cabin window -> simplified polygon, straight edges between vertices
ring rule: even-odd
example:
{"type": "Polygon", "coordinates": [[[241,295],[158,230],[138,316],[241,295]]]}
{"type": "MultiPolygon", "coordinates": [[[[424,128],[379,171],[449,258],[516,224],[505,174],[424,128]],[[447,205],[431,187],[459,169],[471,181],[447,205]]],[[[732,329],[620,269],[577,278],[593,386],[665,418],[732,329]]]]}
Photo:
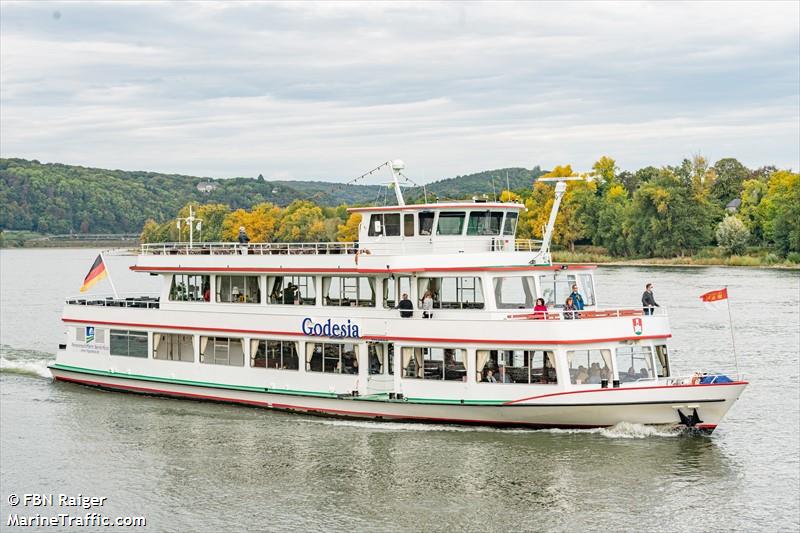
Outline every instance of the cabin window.
{"type": "Polygon", "coordinates": [[[314,343],[308,342],[306,345],[306,371],[342,374],[358,374],[358,345],[351,343],[314,343]]]}
{"type": "Polygon", "coordinates": [[[206,275],[184,274],[174,274],[172,280],[169,299],[172,301],[210,301],[210,276],[206,275]]]}
{"type": "Polygon", "coordinates": [[[503,235],[508,236],[514,236],[515,234],[518,218],[518,213],[514,212],[506,212],[506,216],[505,221],[503,228],[503,235]]]}
{"type": "Polygon", "coordinates": [[[564,307],[567,298],[572,291],[572,286],[576,280],[575,275],[567,275],[566,279],[562,278],[556,278],[551,274],[545,274],[540,276],[541,297],[544,299],[548,308],[560,308],[564,307]]]}
{"type": "Polygon", "coordinates": [[[455,348],[420,348],[402,347],[403,377],[415,379],[457,381],[466,381],[466,350],[455,348]]]}
{"type": "Polygon", "coordinates": [[[534,278],[529,276],[522,277],[516,276],[514,277],[499,277],[494,279],[494,287],[496,303],[499,309],[512,309],[533,308],[535,301],[535,285],[534,278]]]}
{"type": "Polygon", "coordinates": [[[652,379],[655,375],[653,370],[652,353],[651,347],[634,345],[616,348],[617,368],[620,382],[630,382],[642,379],[652,379]]]}
{"type": "Polygon", "coordinates": [[[400,236],[400,213],[376,213],[371,215],[368,236],[378,236],[382,235],[387,236],[400,236]]]}
{"type": "Polygon", "coordinates": [[[667,347],[666,345],[655,345],[656,355],[655,359],[656,369],[656,373],[658,377],[669,377],[670,373],[669,368],[669,361],[667,347]]]}
{"type": "Polygon", "coordinates": [[[484,309],[485,303],[482,288],[481,279],[477,277],[446,277],[442,278],[419,278],[420,309],[426,292],[430,291],[433,298],[433,307],[437,309],[484,309]]]}
{"type": "Polygon", "coordinates": [[[268,340],[250,339],[251,351],[250,366],[254,368],[286,369],[291,370],[298,370],[299,366],[299,359],[298,355],[299,347],[299,343],[294,341],[268,340]]]}
{"type": "Polygon", "coordinates": [[[269,303],[274,304],[297,305],[316,305],[315,279],[311,276],[277,276],[268,278],[267,288],[270,292],[269,303]]]}
{"type": "Polygon", "coordinates": [[[520,383],[525,384],[532,383],[557,384],[557,377],[554,352],[545,350],[476,350],[476,381],[480,383],[520,383]]]}
{"type": "MultiPolygon", "coordinates": [[[[110,355],[135,357],[144,358],[148,358],[148,333],[145,331],[120,330],[110,329],[110,355]]],[[[95,340],[97,343],[97,336],[95,340]]]]}
{"type": "Polygon", "coordinates": [[[463,231],[463,227],[466,214],[465,212],[440,212],[437,227],[437,235],[461,235],[463,231]]]}
{"type": "Polygon", "coordinates": [[[371,307],[375,307],[375,289],[376,279],[364,277],[324,277],[322,281],[324,301],[324,305],[329,306],[348,306],[371,307]]]}
{"type": "Polygon", "coordinates": [[[501,227],[503,219],[503,212],[479,211],[474,211],[470,213],[467,229],[467,235],[476,235],[493,236],[500,235],[501,227]]]}
{"type": "Polygon", "coordinates": [[[153,338],[153,359],[180,361],[187,362],[194,362],[194,344],[192,335],[166,334],[154,333],[153,338]]]}
{"type": "Polygon", "coordinates": [[[607,349],[593,349],[589,350],[583,350],[567,351],[567,357],[571,384],[600,384],[603,379],[610,380],[612,376],[611,371],[612,364],[611,355],[611,350],[607,349]]]}
{"type": "Polygon", "coordinates": [[[421,236],[428,236],[432,235],[435,213],[433,212],[425,211],[418,214],[418,224],[419,230],[418,234],[421,236]]]}
{"type": "Polygon", "coordinates": [[[216,281],[216,302],[261,303],[260,280],[258,276],[217,276],[216,281]]]}
{"type": "Polygon", "coordinates": [[[369,363],[369,375],[384,374],[393,374],[393,360],[394,344],[390,343],[368,342],[367,344],[369,363]]]}
{"type": "Polygon", "coordinates": [[[580,274],[578,277],[580,282],[579,287],[579,291],[583,298],[586,306],[594,306],[596,302],[593,283],[593,278],[591,274],[580,274]]]}
{"type": "Polygon", "coordinates": [[[411,298],[411,278],[407,276],[401,276],[388,278],[383,280],[383,308],[392,309],[396,308],[399,303],[399,299],[404,294],[408,294],[411,298]]]}
{"type": "Polygon", "coordinates": [[[244,356],[242,343],[242,339],[238,338],[212,337],[203,337],[200,337],[200,362],[206,364],[210,364],[234,366],[244,366],[244,356]]]}
{"type": "Polygon", "coordinates": [[[414,213],[404,213],[403,216],[403,235],[406,237],[413,237],[415,234],[414,213]]]}

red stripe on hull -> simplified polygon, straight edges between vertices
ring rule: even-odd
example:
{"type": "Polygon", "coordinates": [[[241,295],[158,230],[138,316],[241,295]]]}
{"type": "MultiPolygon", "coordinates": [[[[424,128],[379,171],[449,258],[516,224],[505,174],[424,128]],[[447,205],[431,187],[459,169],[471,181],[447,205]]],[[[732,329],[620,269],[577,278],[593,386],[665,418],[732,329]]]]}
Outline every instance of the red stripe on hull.
{"type": "MultiPolygon", "coordinates": [[[[374,335],[362,335],[362,339],[373,340],[385,340],[427,342],[463,342],[479,344],[540,344],[563,345],[605,342],[613,342],[638,339],[661,339],[670,338],[671,334],[661,335],[591,339],[563,340],[520,339],[522,340],[492,339],[444,338],[409,337],[374,335]]],[[[118,322],[83,319],[62,318],[62,322],[71,323],[110,325],[167,329],[216,332],[245,333],[263,335],[294,336],[308,337],[303,332],[294,332],[224,328],[217,328],[193,326],[180,326],[161,324],[118,322]]]]}

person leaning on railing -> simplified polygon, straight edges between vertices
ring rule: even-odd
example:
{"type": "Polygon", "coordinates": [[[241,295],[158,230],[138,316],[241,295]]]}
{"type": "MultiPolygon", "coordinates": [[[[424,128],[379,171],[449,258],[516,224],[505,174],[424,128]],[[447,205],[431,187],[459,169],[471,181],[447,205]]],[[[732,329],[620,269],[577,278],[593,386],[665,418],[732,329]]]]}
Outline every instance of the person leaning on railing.
{"type": "Polygon", "coordinates": [[[642,300],[643,310],[645,315],[653,315],[654,311],[654,307],[660,307],[658,303],[656,303],[653,293],[652,288],[653,287],[651,283],[646,283],[646,289],[642,296],[642,300]]]}

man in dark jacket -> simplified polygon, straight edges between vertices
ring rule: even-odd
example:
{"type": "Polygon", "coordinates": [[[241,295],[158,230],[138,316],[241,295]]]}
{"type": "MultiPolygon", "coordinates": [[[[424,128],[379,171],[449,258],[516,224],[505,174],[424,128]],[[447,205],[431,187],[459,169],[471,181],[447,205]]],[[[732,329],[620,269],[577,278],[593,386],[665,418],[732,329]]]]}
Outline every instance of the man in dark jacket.
{"type": "Polygon", "coordinates": [[[400,316],[403,318],[409,318],[413,316],[413,304],[409,298],[407,293],[403,293],[398,305],[398,309],[400,309],[400,316]]]}
{"type": "Polygon", "coordinates": [[[652,315],[654,311],[654,307],[660,307],[659,304],[655,301],[652,289],[652,284],[648,283],[644,292],[642,296],[642,303],[645,316],[646,315],[652,315]]]}
{"type": "Polygon", "coordinates": [[[247,248],[247,244],[249,243],[250,239],[246,233],[244,226],[240,226],[238,236],[238,241],[240,245],[241,254],[245,255],[248,253],[247,248]]]}

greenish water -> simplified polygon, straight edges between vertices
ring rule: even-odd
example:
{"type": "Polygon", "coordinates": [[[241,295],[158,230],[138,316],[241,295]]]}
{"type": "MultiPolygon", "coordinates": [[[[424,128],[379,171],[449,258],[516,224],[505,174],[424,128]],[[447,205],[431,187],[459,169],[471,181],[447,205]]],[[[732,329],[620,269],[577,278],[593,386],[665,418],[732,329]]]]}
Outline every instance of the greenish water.
{"type": "MultiPolygon", "coordinates": [[[[715,530],[790,531],[800,530],[800,440],[800,357],[800,272],[725,268],[660,268],[600,267],[598,297],[606,304],[636,305],[644,282],[653,281],[658,302],[669,307],[673,329],[673,364],[676,372],[733,368],[726,315],[709,314],[698,302],[701,293],[727,284],[732,298],[740,367],[752,383],[712,437],[691,437],[637,425],[590,431],[527,431],[327,420],[242,407],[134,396],[51,382],[45,369],[63,335],[59,318],[63,297],[76,292],[96,250],[3,250],[0,254],[2,293],[0,320],[0,531],[38,529],[7,527],[7,516],[24,508],[9,506],[8,494],[61,493],[108,497],[100,512],[109,516],[145,516],[148,524],[142,531],[456,531],[574,531],[578,530],[697,531],[715,530]]],[[[156,289],[158,279],[126,271],[132,258],[110,257],[109,266],[119,291],[156,289]]],[[[27,507],[27,514],[45,511],[27,507]]],[[[46,531],[75,531],[56,527],[46,531]]]]}

